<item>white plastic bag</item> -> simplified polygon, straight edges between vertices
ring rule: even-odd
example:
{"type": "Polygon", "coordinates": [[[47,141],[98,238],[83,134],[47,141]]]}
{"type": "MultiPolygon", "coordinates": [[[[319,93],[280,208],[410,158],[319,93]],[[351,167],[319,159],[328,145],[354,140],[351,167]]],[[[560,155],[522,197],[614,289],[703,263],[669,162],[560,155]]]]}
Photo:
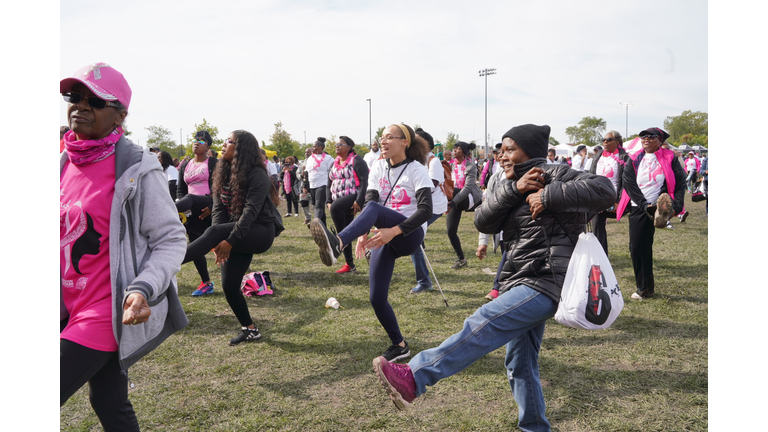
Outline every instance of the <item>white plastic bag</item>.
{"type": "Polygon", "coordinates": [[[591,233],[581,233],[568,267],[555,319],[559,323],[570,327],[589,330],[607,329],[617,318],[624,305],[623,297],[611,265],[598,239],[591,233]]]}

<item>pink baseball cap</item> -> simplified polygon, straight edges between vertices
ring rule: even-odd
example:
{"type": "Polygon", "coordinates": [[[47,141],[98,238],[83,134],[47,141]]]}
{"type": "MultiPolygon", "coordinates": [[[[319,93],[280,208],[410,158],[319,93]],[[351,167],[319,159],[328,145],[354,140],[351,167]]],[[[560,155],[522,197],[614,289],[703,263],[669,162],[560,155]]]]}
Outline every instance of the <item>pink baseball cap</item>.
{"type": "Polygon", "coordinates": [[[118,101],[127,109],[129,108],[132,92],[130,87],[122,74],[107,64],[102,62],[89,64],[75,72],[71,78],[65,78],[60,81],[60,93],[69,92],[75,84],[80,83],[85,85],[98,97],[104,100],[111,101],[118,101]]]}

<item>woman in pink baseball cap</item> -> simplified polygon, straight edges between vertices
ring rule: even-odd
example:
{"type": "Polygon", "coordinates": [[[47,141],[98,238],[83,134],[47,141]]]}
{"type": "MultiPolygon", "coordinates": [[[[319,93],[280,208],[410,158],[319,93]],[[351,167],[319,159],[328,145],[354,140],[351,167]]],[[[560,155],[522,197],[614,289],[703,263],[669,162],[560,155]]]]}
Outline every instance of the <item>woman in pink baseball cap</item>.
{"type": "Polygon", "coordinates": [[[94,63],[79,70],[71,77],[60,81],[60,92],[68,104],[67,114],[70,130],[65,133],[60,165],[60,403],[64,403],[87,382],[91,404],[105,430],[139,430],[138,422],[128,396],[128,368],[173,333],[187,325],[188,321],[177,295],[176,275],[186,250],[185,232],[168,191],[168,184],[156,156],[127,140],[122,127],[130,106],[131,90],[122,74],[105,63],[94,63]]]}

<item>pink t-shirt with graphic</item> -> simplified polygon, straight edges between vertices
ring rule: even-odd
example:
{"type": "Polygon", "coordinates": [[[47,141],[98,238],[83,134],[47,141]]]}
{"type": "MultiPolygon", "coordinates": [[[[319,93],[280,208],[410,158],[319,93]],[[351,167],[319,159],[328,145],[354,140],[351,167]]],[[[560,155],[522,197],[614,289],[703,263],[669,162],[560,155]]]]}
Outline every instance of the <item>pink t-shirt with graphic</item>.
{"type": "Polygon", "coordinates": [[[109,222],[115,182],[115,161],[114,154],[103,160],[92,164],[79,166],[66,162],[60,178],[60,270],[63,300],[69,314],[69,322],[59,337],[99,351],[117,351],[118,347],[112,328],[112,299],[109,250],[109,222]]]}
{"type": "Polygon", "coordinates": [[[208,184],[210,173],[208,167],[208,160],[206,157],[206,160],[200,163],[196,163],[194,159],[189,161],[185,169],[184,180],[188,186],[188,193],[195,195],[209,195],[210,193],[209,182],[208,184]]]}

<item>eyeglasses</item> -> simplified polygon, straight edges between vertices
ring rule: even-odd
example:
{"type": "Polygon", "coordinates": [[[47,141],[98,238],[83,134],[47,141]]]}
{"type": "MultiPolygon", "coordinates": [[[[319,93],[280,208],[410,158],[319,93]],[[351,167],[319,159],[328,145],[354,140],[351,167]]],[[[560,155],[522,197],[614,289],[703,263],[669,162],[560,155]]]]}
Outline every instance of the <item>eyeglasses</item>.
{"type": "Polygon", "coordinates": [[[104,100],[95,96],[90,97],[86,98],[82,95],[78,93],[68,92],[62,94],[64,101],[73,104],[77,104],[81,102],[81,100],[86,99],[90,107],[98,109],[102,109],[107,106],[118,107],[123,107],[119,102],[113,102],[104,100]]]}
{"type": "Polygon", "coordinates": [[[390,141],[394,139],[405,139],[405,137],[397,137],[389,135],[387,135],[381,137],[382,142],[386,141],[390,141]]]}
{"type": "Polygon", "coordinates": [[[225,144],[230,145],[236,145],[237,143],[237,141],[233,141],[230,139],[226,139],[224,142],[225,144]]]}
{"type": "Polygon", "coordinates": [[[612,138],[605,138],[604,137],[603,142],[611,142],[616,138],[610,137],[612,138]]]}
{"type": "Polygon", "coordinates": [[[658,137],[654,135],[646,135],[641,137],[641,140],[649,141],[655,139],[659,138],[658,137]]]}

